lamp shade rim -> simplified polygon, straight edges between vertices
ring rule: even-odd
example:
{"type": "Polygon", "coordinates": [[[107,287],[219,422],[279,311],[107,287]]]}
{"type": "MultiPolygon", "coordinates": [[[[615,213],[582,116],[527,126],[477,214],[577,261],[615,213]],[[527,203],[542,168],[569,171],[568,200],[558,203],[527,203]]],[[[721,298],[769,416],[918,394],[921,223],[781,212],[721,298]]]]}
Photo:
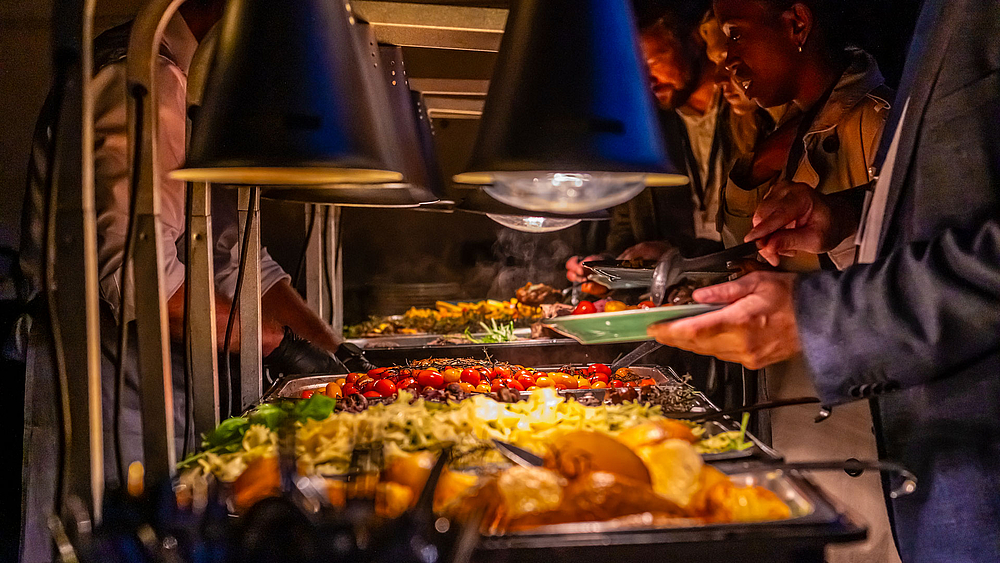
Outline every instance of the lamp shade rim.
{"type": "Polygon", "coordinates": [[[272,167],[232,166],[228,167],[180,168],[169,173],[169,178],[186,181],[201,181],[222,184],[249,185],[299,186],[321,184],[382,184],[402,181],[402,174],[396,171],[372,169],[316,166],[296,167],[272,167]]]}
{"type": "MultiPolygon", "coordinates": [[[[583,171],[528,170],[518,170],[513,172],[544,174],[556,172],[561,173],[613,175],[627,177],[643,176],[645,185],[651,187],[671,187],[687,185],[691,180],[685,175],[681,174],[617,171],[597,171],[593,170],[583,171]]],[[[457,174],[452,177],[454,183],[472,185],[489,185],[495,183],[494,176],[497,172],[508,172],[506,171],[483,171],[479,172],[471,171],[457,174]]]]}

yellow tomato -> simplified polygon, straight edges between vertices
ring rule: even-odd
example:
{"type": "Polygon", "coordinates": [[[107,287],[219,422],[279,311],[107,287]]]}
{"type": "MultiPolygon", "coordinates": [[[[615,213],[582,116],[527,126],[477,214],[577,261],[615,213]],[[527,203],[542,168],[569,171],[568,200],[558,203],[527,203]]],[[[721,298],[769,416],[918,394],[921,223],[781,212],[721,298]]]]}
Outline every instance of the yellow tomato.
{"type": "Polygon", "coordinates": [[[471,393],[476,391],[476,387],[469,383],[465,382],[460,382],[459,384],[463,392],[471,393]]]}
{"type": "Polygon", "coordinates": [[[585,378],[578,378],[577,381],[578,385],[577,389],[590,389],[591,385],[589,381],[585,378]]]}
{"type": "Polygon", "coordinates": [[[592,388],[597,389],[604,389],[608,388],[608,384],[602,381],[598,380],[592,384],[592,388]]]}
{"type": "Polygon", "coordinates": [[[484,382],[477,385],[475,389],[477,392],[484,393],[490,393],[491,391],[491,387],[488,383],[484,382]]]}
{"type": "Polygon", "coordinates": [[[549,377],[545,376],[541,376],[535,379],[535,385],[538,387],[553,387],[555,384],[553,380],[549,377]]]}
{"type": "Polygon", "coordinates": [[[615,312],[627,310],[628,306],[623,302],[614,300],[610,300],[605,303],[605,312],[615,312]]]}
{"type": "Polygon", "coordinates": [[[450,383],[459,382],[461,377],[462,370],[455,368],[446,368],[442,373],[445,383],[450,383]]]}
{"type": "Polygon", "coordinates": [[[331,382],[326,385],[325,393],[329,398],[339,399],[343,397],[342,388],[337,382],[331,382]]]}

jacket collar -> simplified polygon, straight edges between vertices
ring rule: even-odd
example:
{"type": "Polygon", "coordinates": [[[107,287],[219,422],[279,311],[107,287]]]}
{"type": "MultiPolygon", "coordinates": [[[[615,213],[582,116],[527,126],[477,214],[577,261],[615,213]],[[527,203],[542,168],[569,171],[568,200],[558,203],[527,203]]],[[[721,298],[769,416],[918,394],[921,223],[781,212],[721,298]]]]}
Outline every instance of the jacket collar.
{"type": "Polygon", "coordinates": [[[187,75],[192,60],[198,46],[198,42],[180,13],[176,12],[169,21],[164,31],[162,44],[169,54],[172,61],[187,75]]]}
{"type": "MultiPolygon", "coordinates": [[[[874,58],[865,51],[858,49],[849,49],[850,63],[832,90],[828,99],[815,118],[806,136],[831,129],[841,122],[845,115],[849,112],[865,97],[871,95],[872,91],[884,85],[884,79],[874,58]]],[[[882,100],[888,105],[889,100],[882,100]]]]}

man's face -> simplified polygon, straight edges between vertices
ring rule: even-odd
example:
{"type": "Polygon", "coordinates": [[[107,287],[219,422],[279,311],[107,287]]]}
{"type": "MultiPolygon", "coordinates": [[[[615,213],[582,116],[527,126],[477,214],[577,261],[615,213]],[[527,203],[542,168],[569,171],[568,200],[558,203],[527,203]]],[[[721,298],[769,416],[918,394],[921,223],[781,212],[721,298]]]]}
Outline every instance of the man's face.
{"type": "Polygon", "coordinates": [[[742,87],[747,97],[755,101],[762,107],[775,107],[792,101],[794,94],[794,80],[798,65],[797,55],[798,47],[781,15],[761,3],[744,0],[714,0],[715,13],[728,39],[725,62],[736,83],[742,87]]]}
{"type": "Polygon", "coordinates": [[[640,44],[649,69],[652,89],[660,107],[667,110],[682,107],[696,87],[699,71],[696,51],[677,38],[674,34],[655,26],[652,30],[643,31],[640,36],[640,44]]]}
{"type": "Polygon", "coordinates": [[[738,115],[744,115],[754,111],[760,107],[754,102],[747,98],[741,86],[737,84],[732,74],[726,67],[728,37],[723,32],[719,20],[713,17],[701,23],[699,31],[706,44],[706,51],[709,61],[715,65],[715,71],[714,79],[721,89],[724,97],[733,112],[738,115]]]}

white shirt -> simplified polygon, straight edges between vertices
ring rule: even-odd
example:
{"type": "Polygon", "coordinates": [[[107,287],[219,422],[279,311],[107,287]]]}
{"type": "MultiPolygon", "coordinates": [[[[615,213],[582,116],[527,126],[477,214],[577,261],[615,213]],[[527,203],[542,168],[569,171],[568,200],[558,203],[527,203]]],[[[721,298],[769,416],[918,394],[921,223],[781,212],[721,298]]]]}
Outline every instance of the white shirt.
{"type": "MultiPolygon", "coordinates": [[[[102,68],[92,82],[95,99],[95,176],[98,248],[98,268],[101,296],[117,315],[120,300],[121,268],[128,222],[130,165],[126,131],[126,64],[122,61],[102,68]]],[[[181,16],[177,14],[170,21],[165,31],[163,43],[173,60],[161,55],[156,76],[159,100],[158,158],[163,172],[161,200],[161,235],[164,240],[162,261],[165,269],[164,288],[169,299],[184,282],[184,265],[179,259],[184,242],[186,184],[166,177],[166,173],[182,166],[185,158],[187,72],[198,43],[181,16]]],[[[213,189],[213,212],[214,263],[216,291],[229,299],[233,299],[238,261],[238,229],[234,190],[213,189]]],[[[261,254],[262,293],[288,276],[263,248],[261,254]]],[[[124,319],[134,319],[134,303],[127,303],[124,319]]]]}
{"type": "Polygon", "coordinates": [[[885,216],[888,196],[901,134],[908,110],[909,97],[905,103],[884,162],[882,170],[877,180],[871,200],[865,210],[860,223],[856,241],[859,246],[858,255],[858,263],[867,264],[874,262],[877,256],[878,246],[885,216]]]}
{"type": "Polygon", "coordinates": [[[676,110],[686,128],[692,152],[699,168],[694,172],[699,174],[704,192],[701,199],[692,192],[692,198],[695,204],[694,226],[696,238],[721,241],[721,236],[718,230],[717,221],[721,184],[718,178],[712,185],[708,184],[712,148],[720,106],[720,97],[718,93],[713,99],[713,105],[702,115],[687,111],[683,107],[676,110]]]}

